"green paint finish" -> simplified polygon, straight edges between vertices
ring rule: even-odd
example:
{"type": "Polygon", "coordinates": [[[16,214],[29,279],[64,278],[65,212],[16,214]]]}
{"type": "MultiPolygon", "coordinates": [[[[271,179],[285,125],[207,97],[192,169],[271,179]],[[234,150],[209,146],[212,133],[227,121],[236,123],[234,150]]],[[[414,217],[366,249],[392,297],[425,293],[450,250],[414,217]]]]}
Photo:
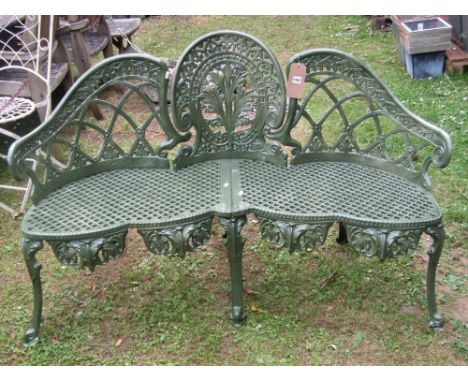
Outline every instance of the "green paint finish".
{"type": "Polygon", "coordinates": [[[445,234],[443,224],[440,225],[427,227],[426,232],[433,240],[431,247],[428,250],[429,259],[426,282],[428,307],[430,320],[430,327],[435,328],[442,327],[444,321],[442,317],[438,312],[435,297],[435,285],[436,271],[444,242],[445,234]]]}
{"type": "Polygon", "coordinates": [[[287,74],[292,63],[303,63],[306,67],[306,83],[312,85],[303,100],[290,99],[286,125],[276,131],[269,132],[268,136],[292,147],[292,163],[314,160],[314,155],[321,153],[330,156],[336,153],[354,154],[374,164],[383,159],[397,171],[400,167],[408,171],[417,182],[427,188],[431,187],[427,169],[431,163],[440,168],[447,166],[451,158],[452,146],[450,138],[446,132],[413,114],[402,105],[372,71],[350,55],[333,49],[316,49],[302,52],[290,58],[287,68],[287,74]],[[293,138],[291,134],[300,121],[306,121],[310,130],[309,138],[303,143],[293,138]],[[334,139],[325,139],[325,125],[334,113],[337,118],[338,131],[334,139]],[[308,106],[314,107],[314,102],[320,95],[326,99],[329,105],[320,116],[312,116],[308,106]],[[346,82],[350,91],[345,94],[334,94],[333,84],[337,82],[346,82]],[[362,112],[355,115],[345,106],[355,100],[360,100],[359,105],[362,112]],[[375,136],[374,140],[363,142],[358,138],[359,130],[366,127],[366,134],[375,136]],[[398,151],[394,151],[392,145],[397,141],[401,143],[398,151]],[[425,148],[431,148],[431,154],[426,158],[423,153],[425,148]]]}
{"type": "Polygon", "coordinates": [[[33,241],[23,237],[22,246],[23,254],[32,283],[34,300],[33,304],[32,323],[31,327],[27,329],[24,338],[24,344],[27,345],[36,342],[38,339],[39,330],[42,316],[42,307],[43,303],[42,298],[42,284],[40,276],[42,265],[35,257],[38,251],[43,248],[43,244],[39,241],[33,241]]]}
{"type": "Polygon", "coordinates": [[[349,243],[359,254],[385,259],[410,254],[416,249],[421,233],[425,232],[433,238],[427,274],[427,296],[431,327],[439,327],[444,322],[437,311],[435,297],[435,274],[444,239],[441,210],[427,190],[430,184],[427,172],[430,164],[443,168],[450,161],[452,145],[445,132],[409,112],[367,68],[345,53],[327,49],[307,51],[291,57],[290,62],[303,62],[307,69],[307,91],[304,100],[286,99],[285,82],[276,58],[266,46],[254,37],[236,31],[219,31],[201,37],[191,44],[181,56],[170,85],[168,68],[162,60],[145,55],[127,55],[108,59],[97,65],[78,81],[48,120],[33,132],[13,145],[9,154],[10,168],[17,179],[32,177],[34,184],[33,205],[26,215],[22,226],[24,255],[33,286],[34,300],[32,327],[26,332],[25,343],[37,341],[42,310],[41,265],[35,257],[45,240],[50,244],[58,260],[67,266],[94,268],[120,256],[124,250],[128,228],[137,228],[150,252],[164,256],[182,256],[207,242],[211,236],[213,216],[217,216],[225,231],[224,239],[231,272],[232,323],[239,327],[246,319],[242,301],[242,253],[245,240],[240,234],[249,212],[259,217],[261,236],[278,248],[286,248],[289,252],[311,250],[323,244],[333,222],[340,221],[339,244],[349,243]],[[25,164],[28,157],[35,157],[42,170],[35,173],[25,164]],[[88,110],[97,105],[103,112],[104,120],[98,122],[88,110]],[[346,93],[333,86],[336,80],[349,84],[346,93]],[[121,134],[134,137],[130,143],[123,144],[121,134]],[[172,104],[172,117],[167,110],[168,99],[172,104]]]}
{"type": "Polygon", "coordinates": [[[278,145],[267,144],[263,131],[280,128],[283,120],[286,105],[285,88],[282,72],[274,55],[265,45],[255,38],[243,33],[232,31],[220,31],[203,36],[190,45],[182,55],[175,70],[173,93],[173,113],[176,126],[182,132],[188,132],[192,127],[195,131],[195,141],[193,145],[183,147],[176,159],[176,165],[187,165],[192,163],[192,158],[201,157],[197,160],[208,159],[215,154],[216,159],[240,157],[250,154],[250,158],[255,159],[275,158],[274,161],[285,160],[278,145]]]}
{"type": "Polygon", "coordinates": [[[243,310],[242,295],[243,288],[242,287],[243,282],[242,275],[242,253],[245,240],[241,235],[241,231],[246,222],[246,218],[242,217],[234,218],[220,218],[220,224],[225,228],[224,240],[223,240],[227,250],[230,268],[231,284],[231,291],[232,311],[230,317],[231,322],[235,327],[239,327],[243,324],[247,317],[243,310]]]}
{"type": "Polygon", "coordinates": [[[166,99],[167,85],[167,66],[162,60],[145,55],[125,55],[105,60],[94,67],[78,80],[46,122],[31,133],[13,144],[9,152],[9,162],[12,173],[18,181],[28,175],[34,182],[33,201],[36,203],[51,192],[70,182],[93,174],[112,169],[141,167],[168,168],[169,164],[167,159],[168,151],[179,142],[188,139],[187,135],[177,133],[170,120],[166,103],[160,103],[155,107],[150,98],[147,89],[155,91],[159,99],[166,99]],[[126,121],[129,132],[133,133],[135,138],[128,151],[115,140],[116,121],[126,121]],[[160,147],[152,147],[145,135],[148,126],[155,121],[160,125],[167,138],[160,147]],[[132,97],[137,97],[146,107],[146,119],[138,123],[126,108],[132,97]],[[93,155],[87,152],[82,137],[85,131],[92,131],[98,140],[102,141],[99,151],[93,155]],[[89,112],[92,105],[97,105],[108,112],[105,127],[90,116],[89,112]],[[32,157],[37,160],[42,171],[42,176],[32,171],[25,160],[32,157]],[[117,101],[103,99],[103,92],[116,91],[121,95],[117,101]],[[60,149],[70,153],[65,163],[60,162],[55,153],[60,149]],[[65,140],[59,133],[67,133],[71,139],[65,140]]]}

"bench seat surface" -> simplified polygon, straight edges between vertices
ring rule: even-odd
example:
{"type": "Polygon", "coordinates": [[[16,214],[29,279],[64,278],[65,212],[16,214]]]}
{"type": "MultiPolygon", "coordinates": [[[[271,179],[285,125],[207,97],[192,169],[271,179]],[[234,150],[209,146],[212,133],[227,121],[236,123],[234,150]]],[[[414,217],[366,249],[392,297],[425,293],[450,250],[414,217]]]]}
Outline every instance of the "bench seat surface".
{"type": "Polygon", "coordinates": [[[411,226],[438,222],[441,218],[441,210],[432,195],[421,187],[401,177],[379,169],[351,163],[335,162],[317,162],[295,165],[288,168],[276,166],[265,162],[240,161],[241,184],[244,200],[256,213],[269,214],[273,217],[304,221],[325,220],[335,220],[373,227],[383,226],[404,228],[411,226]]]}
{"type": "Polygon", "coordinates": [[[332,221],[337,220],[371,227],[408,228],[438,223],[441,219],[441,211],[435,200],[426,190],[398,176],[385,171],[356,164],[335,162],[306,163],[288,167],[252,160],[220,160],[204,162],[178,170],[142,169],[114,170],[86,177],[66,185],[50,194],[36,205],[31,207],[23,220],[23,233],[29,237],[56,239],[75,238],[115,232],[129,227],[142,228],[160,227],[182,223],[214,214],[229,216],[253,212],[261,216],[303,222],[332,221]]]}

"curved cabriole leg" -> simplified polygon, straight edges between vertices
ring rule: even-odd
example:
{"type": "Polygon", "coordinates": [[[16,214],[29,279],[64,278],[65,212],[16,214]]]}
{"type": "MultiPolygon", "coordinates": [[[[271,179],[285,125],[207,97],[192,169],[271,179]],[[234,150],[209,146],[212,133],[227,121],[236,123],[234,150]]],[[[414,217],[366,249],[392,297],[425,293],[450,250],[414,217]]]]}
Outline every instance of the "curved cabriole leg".
{"type": "Polygon", "coordinates": [[[37,341],[42,313],[42,288],[40,276],[40,272],[42,265],[35,257],[36,253],[44,247],[41,241],[26,239],[28,238],[23,238],[22,243],[22,249],[25,260],[32,283],[34,299],[32,318],[32,325],[27,330],[24,337],[24,345],[27,346],[37,341]]]}
{"type": "Polygon", "coordinates": [[[230,267],[231,285],[232,310],[230,318],[232,324],[236,327],[240,327],[246,319],[246,315],[243,311],[242,298],[242,252],[245,240],[241,235],[241,231],[246,222],[246,216],[235,218],[220,218],[220,222],[223,226],[225,230],[224,239],[224,243],[227,249],[230,267]]]}
{"type": "Polygon", "coordinates": [[[444,228],[442,224],[426,228],[425,233],[432,237],[433,242],[428,250],[429,260],[427,271],[427,297],[430,320],[429,326],[432,328],[437,328],[442,327],[444,321],[442,316],[438,313],[435,296],[435,285],[436,271],[439,260],[444,242],[444,228]]]}

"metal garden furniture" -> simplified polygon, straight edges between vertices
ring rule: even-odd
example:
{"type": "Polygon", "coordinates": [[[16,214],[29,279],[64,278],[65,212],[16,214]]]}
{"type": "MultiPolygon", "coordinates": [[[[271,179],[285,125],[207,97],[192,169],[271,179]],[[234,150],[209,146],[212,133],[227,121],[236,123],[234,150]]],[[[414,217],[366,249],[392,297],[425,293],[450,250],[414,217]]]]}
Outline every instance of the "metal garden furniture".
{"type": "MultiPolygon", "coordinates": [[[[57,33],[68,53],[76,65],[80,76],[91,68],[91,57],[98,55],[101,51],[105,59],[113,56],[112,39],[108,24],[102,16],[89,16],[69,15],[61,17],[60,22],[60,27],[57,33]]],[[[97,105],[92,105],[92,111],[97,119],[102,120],[102,115],[97,105]]]]}
{"type": "MultiPolygon", "coordinates": [[[[52,16],[24,15],[0,16],[0,159],[5,160],[8,149],[12,142],[37,127],[47,116],[52,108],[52,93],[60,86],[66,90],[71,88],[73,82],[68,57],[60,41],[55,39],[55,29],[56,19],[52,16]]],[[[0,189],[19,191],[23,194],[20,210],[16,212],[12,207],[0,202],[0,208],[5,209],[13,216],[24,212],[32,184],[29,180],[26,186],[17,186],[6,184],[0,184],[0,189]]],[[[35,166],[34,160],[30,160],[30,165],[35,166]]]]}
{"type": "Polygon", "coordinates": [[[91,66],[91,57],[95,56],[102,52],[104,57],[108,58],[113,56],[112,41],[111,33],[108,25],[105,19],[100,16],[83,16],[72,15],[61,18],[61,27],[66,28],[62,38],[63,44],[76,64],[80,74],[81,75],[87,71],[91,66]]]}
{"type": "Polygon", "coordinates": [[[135,53],[132,44],[132,35],[139,29],[141,22],[141,17],[125,18],[117,18],[108,16],[104,19],[106,20],[110,30],[113,45],[117,47],[119,54],[130,53],[135,53]]]}
{"type": "Polygon", "coordinates": [[[62,44],[56,37],[55,31],[57,20],[54,16],[45,16],[30,15],[26,16],[0,16],[0,95],[3,96],[31,98],[34,102],[40,118],[44,120],[52,108],[51,95],[62,84],[66,90],[71,88],[73,81],[68,56],[62,44]]]}
{"type": "Polygon", "coordinates": [[[38,338],[42,307],[40,269],[36,254],[47,241],[60,263],[93,269],[123,254],[127,229],[136,227],[150,252],[166,256],[183,256],[210,239],[213,216],[217,216],[225,231],[224,240],[230,265],[232,301],[231,322],[238,327],[246,318],[242,305],[242,253],[244,242],[241,232],[248,214],[255,214],[259,221],[261,235],[277,247],[295,251],[305,251],[322,245],[333,222],[339,222],[339,243],[347,243],[364,256],[377,256],[382,260],[413,252],[423,231],[432,237],[427,274],[427,296],[431,328],[440,327],[443,321],[436,308],[435,293],[436,270],[444,240],[441,209],[429,192],[428,166],[444,167],[449,163],[452,149],[450,138],[444,131],[409,112],[369,70],[350,55],[331,49],[309,50],[290,57],[287,70],[294,63],[305,64],[307,88],[304,99],[287,99],[283,73],[273,53],[256,38],[237,31],[218,31],[199,38],[188,47],[180,58],[174,74],[170,108],[167,103],[167,65],[158,58],[137,54],[114,57],[101,62],[80,78],[48,120],[33,132],[14,144],[9,153],[10,168],[16,178],[31,177],[34,183],[33,205],[25,215],[22,226],[22,248],[34,290],[33,326],[25,333],[26,344],[38,338]],[[49,158],[52,146],[61,146],[67,154],[64,168],[57,168],[49,158]],[[35,157],[43,171],[32,171],[24,162],[39,150],[48,155],[35,157]],[[97,122],[88,111],[93,104],[99,104],[107,122],[97,122]],[[146,88],[156,89],[160,102],[155,106],[148,97],[146,88]],[[128,90],[119,97],[110,91],[117,86],[128,90]]]}

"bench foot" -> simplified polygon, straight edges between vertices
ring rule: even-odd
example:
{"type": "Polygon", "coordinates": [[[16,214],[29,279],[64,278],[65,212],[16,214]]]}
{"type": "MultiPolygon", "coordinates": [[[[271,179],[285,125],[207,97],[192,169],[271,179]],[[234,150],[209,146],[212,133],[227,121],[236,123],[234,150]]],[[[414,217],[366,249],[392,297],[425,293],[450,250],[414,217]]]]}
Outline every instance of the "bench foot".
{"type": "Polygon", "coordinates": [[[231,288],[232,310],[230,320],[233,326],[240,327],[246,319],[246,315],[243,311],[242,294],[242,252],[245,240],[241,235],[241,231],[246,222],[246,216],[234,218],[220,218],[220,222],[226,231],[223,236],[223,240],[227,250],[230,268],[231,284],[231,288]]]}
{"type": "Polygon", "coordinates": [[[428,251],[429,259],[427,271],[427,278],[426,282],[428,307],[430,319],[429,326],[433,329],[442,327],[444,322],[442,316],[438,313],[435,295],[435,280],[437,267],[443,246],[445,234],[443,224],[426,228],[425,233],[432,237],[433,242],[428,251]]]}
{"type": "Polygon", "coordinates": [[[431,329],[435,329],[440,328],[442,327],[444,323],[444,319],[439,313],[435,313],[431,318],[429,325],[431,329]]]}
{"type": "Polygon", "coordinates": [[[39,337],[38,336],[38,329],[36,329],[32,327],[31,327],[27,329],[24,335],[23,342],[23,346],[25,347],[29,347],[33,345],[38,342],[39,337]]]}
{"type": "Polygon", "coordinates": [[[243,311],[243,307],[241,306],[234,306],[233,305],[231,314],[229,319],[230,319],[232,325],[237,328],[241,327],[245,322],[247,318],[247,316],[243,311]]]}
{"type": "Polygon", "coordinates": [[[44,247],[41,241],[26,239],[28,238],[23,238],[22,247],[23,254],[28,270],[32,283],[34,300],[33,304],[32,323],[31,327],[25,332],[23,345],[28,346],[36,342],[37,343],[42,313],[42,287],[41,283],[40,272],[42,265],[36,258],[35,256],[38,251],[44,247]]]}

